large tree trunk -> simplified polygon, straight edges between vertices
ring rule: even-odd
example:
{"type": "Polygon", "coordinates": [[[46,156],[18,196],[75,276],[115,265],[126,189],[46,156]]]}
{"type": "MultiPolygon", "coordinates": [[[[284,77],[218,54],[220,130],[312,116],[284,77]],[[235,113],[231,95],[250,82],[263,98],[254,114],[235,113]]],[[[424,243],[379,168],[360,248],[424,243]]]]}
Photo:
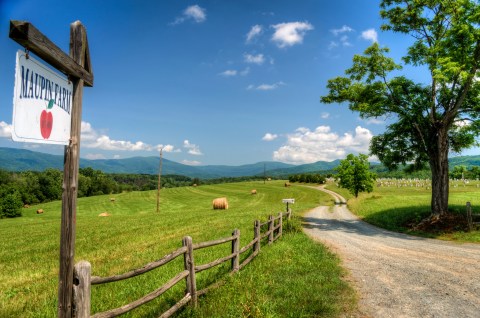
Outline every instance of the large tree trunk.
{"type": "Polygon", "coordinates": [[[448,143],[447,132],[441,131],[437,131],[436,138],[437,139],[435,145],[429,154],[430,158],[430,166],[432,174],[432,193],[431,204],[432,216],[438,216],[445,215],[448,211],[449,183],[448,151],[449,150],[448,143]]]}

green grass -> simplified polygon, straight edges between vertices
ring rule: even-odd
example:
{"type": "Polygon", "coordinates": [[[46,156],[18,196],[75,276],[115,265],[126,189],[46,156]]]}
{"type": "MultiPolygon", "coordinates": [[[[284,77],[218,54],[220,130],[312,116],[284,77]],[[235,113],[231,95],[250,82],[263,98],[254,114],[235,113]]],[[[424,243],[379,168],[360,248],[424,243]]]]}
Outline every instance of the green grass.
{"type": "MultiPolygon", "coordinates": [[[[356,199],[344,189],[339,188],[334,184],[329,184],[327,188],[343,195],[348,201],[348,206],[351,211],[367,222],[386,229],[420,236],[462,242],[480,242],[480,230],[470,232],[458,231],[450,233],[429,233],[418,231],[412,231],[407,225],[413,222],[418,222],[430,215],[431,187],[428,189],[424,187],[401,187],[391,186],[375,187],[373,192],[369,193],[361,193],[356,199]]],[[[462,184],[457,187],[450,186],[449,209],[451,212],[465,215],[466,208],[465,207],[467,201],[471,201],[473,213],[480,214],[480,188],[477,186],[478,182],[474,181],[464,186],[462,184]]]]}
{"type": "MultiPolygon", "coordinates": [[[[208,186],[162,189],[160,212],[156,213],[156,191],[123,193],[118,195],[83,198],[78,200],[76,226],[76,261],[87,260],[92,263],[92,275],[105,276],[123,273],[160,258],[181,246],[182,237],[189,234],[195,243],[229,236],[236,227],[241,230],[241,246],[246,245],[253,237],[253,223],[255,219],[266,220],[268,215],[286,210],[281,198],[295,198],[294,213],[306,211],[327,200],[325,195],[314,189],[297,186],[285,188],[282,182],[246,182],[208,186]],[[214,197],[228,197],[230,209],[226,210],[213,210],[211,204],[214,197]],[[111,217],[98,217],[101,212],[109,212],[111,217]],[[250,189],[257,189],[258,195],[250,195],[250,189]],[[115,196],[115,203],[109,200],[115,196]]],[[[340,278],[342,274],[336,257],[298,231],[291,231],[276,244],[262,248],[262,253],[238,275],[230,279],[229,283],[218,290],[235,287],[236,297],[244,297],[238,303],[230,304],[229,312],[239,313],[249,306],[260,310],[253,317],[290,317],[302,312],[309,316],[322,315],[335,316],[352,307],[355,302],[353,292],[340,278]],[[319,306],[313,306],[303,297],[282,297],[292,292],[300,294],[307,292],[319,306]],[[296,277],[297,287],[291,289],[293,282],[289,276],[296,277]],[[264,279],[270,276],[268,286],[263,286],[264,279]],[[315,272],[318,276],[299,273],[315,272]],[[268,306],[261,302],[268,298],[268,306]]],[[[0,317],[56,317],[59,257],[59,243],[61,202],[52,202],[24,209],[22,218],[0,220],[0,317]],[[39,215],[34,213],[40,207],[46,212],[39,215]]],[[[183,268],[183,260],[179,259],[159,269],[129,280],[92,287],[92,314],[121,306],[139,298],[161,286],[183,268]]],[[[183,282],[158,299],[129,313],[125,317],[156,317],[180,299],[185,287],[183,282]]],[[[201,298],[199,311],[186,310],[183,314],[192,317],[224,317],[225,299],[233,296],[218,295],[214,292],[201,298]],[[217,307],[219,311],[209,314],[202,311],[217,307]]],[[[226,244],[219,247],[195,251],[195,264],[203,264],[230,253],[230,246],[226,244]]],[[[229,264],[199,273],[196,286],[200,289],[225,276],[229,269],[229,264]]]]}

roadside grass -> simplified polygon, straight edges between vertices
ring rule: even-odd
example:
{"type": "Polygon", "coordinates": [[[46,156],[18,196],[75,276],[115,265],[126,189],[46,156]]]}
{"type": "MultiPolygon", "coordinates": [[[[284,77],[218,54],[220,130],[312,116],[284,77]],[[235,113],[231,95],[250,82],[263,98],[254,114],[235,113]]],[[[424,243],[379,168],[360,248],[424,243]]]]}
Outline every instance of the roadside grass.
{"type": "Polygon", "coordinates": [[[273,245],[263,250],[258,259],[236,275],[231,276],[225,284],[199,300],[199,308],[195,311],[187,310],[179,317],[296,317],[336,317],[341,313],[351,312],[354,308],[354,294],[343,279],[344,272],[339,266],[339,260],[324,247],[312,241],[302,233],[287,233],[283,239],[273,245]]]}
{"type": "MultiPolygon", "coordinates": [[[[160,212],[156,213],[156,191],[121,193],[123,194],[78,199],[75,261],[86,260],[92,264],[92,275],[107,276],[123,273],[160,258],[181,246],[182,237],[190,235],[195,243],[229,236],[236,227],[241,231],[241,246],[245,246],[253,237],[253,223],[255,219],[266,220],[268,216],[286,210],[281,198],[296,198],[293,212],[297,215],[318,205],[326,199],[325,195],[314,189],[293,186],[286,189],[282,181],[266,182],[247,182],[205,186],[162,189],[160,196],[160,212]],[[230,209],[226,210],[212,210],[212,200],[217,197],[228,197],[230,209]],[[102,212],[109,212],[110,217],[98,217],[102,212]],[[250,189],[257,189],[257,195],[250,195],[250,189]]],[[[259,256],[237,275],[229,279],[229,284],[221,288],[229,288],[231,281],[235,284],[236,297],[245,297],[238,303],[229,303],[229,310],[236,313],[243,312],[246,303],[259,307],[260,315],[249,317],[269,317],[271,312],[276,312],[275,317],[292,317],[303,310],[307,300],[302,297],[284,300],[284,296],[292,293],[290,278],[281,276],[310,271],[319,274],[318,278],[308,275],[297,275],[295,293],[302,291],[323,299],[325,308],[314,307],[313,312],[327,313],[332,316],[339,315],[356,304],[353,292],[341,279],[342,272],[335,256],[326,252],[322,246],[309,240],[304,234],[294,230],[299,227],[293,221],[287,234],[277,243],[263,248],[259,256]],[[267,286],[259,285],[269,274],[271,278],[267,286]],[[269,306],[257,302],[268,298],[269,306]]],[[[61,202],[50,202],[22,210],[24,217],[0,220],[0,317],[56,317],[61,202]],[[39,208],[45,210],[44,215],[34,213],[39,208]]],[[[159,287],[183,269],[183,259],[179,259],[163,267],[132,279],[92,287],[92,314],[121,306],[139,298],[159,287]]],[[[129,313],[124,317],[156,317],[180,299],[185,287],[181,282],[171,290],[157,299],[129,313]]],[[[216,317],[224,317],[225,300],[234,295],[213,296],[215,292],[202,297],[198,311],[186,310],[183,315],[204,317],[202,307],[219,307],[216,317]]],[[[195,251],[195,264],[204,264],[230,253],[230,246],[226,244],[217,247],[195,251]]],[[[197,285],[200,289],[225,276],[229,269],[229,263],[198,274],[197,285]]]]}
{"type": "MultiPolygon", "coordinates": [[[[413,231],[408,225],[415,222],[417,223],[430,215],[431,187],[428,189],[424,187],[400,187],[392,186],[374,187],[374,191],[370,193],[362,193],[356,198],[345,190],[338,187],[334,184],[330,183],[327,188],[344,196],[348,201],[348,208],[354,213],[365,221],[379,227],[393,231],[406,233],[419,236],[447,240],[462,242],[480,242],[480,230],[476,230],[469,232],[461,230],[454,231],[450,233],[432,233],[420,231],[413,231]]],[[[449,206],[450,212],[462,215],[466,215],[466,202],[469,201],[472,205],[472,212],[476,214],[480,214],[480,188],[476,186],[480,182],[474,181],[464,186],[450,187],[449,206]]]]}

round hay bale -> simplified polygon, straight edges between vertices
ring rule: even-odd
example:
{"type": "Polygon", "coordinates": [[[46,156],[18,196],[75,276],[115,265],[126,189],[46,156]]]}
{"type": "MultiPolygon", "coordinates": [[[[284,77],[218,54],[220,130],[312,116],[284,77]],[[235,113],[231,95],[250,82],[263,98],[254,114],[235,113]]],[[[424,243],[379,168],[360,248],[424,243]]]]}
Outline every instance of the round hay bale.
{"type": "Polygon", "coordinates": [[[256,189],[252,189],[254,190],[251,190],[251,194],[253,195],[257,194],[257,190],[256,189]]]}
{"type": "Polygon", "coordinates": [[[102,212],[104,213],[101,213],[97,216],[102,217],[107,217],[112,215],[107,212],[102,212]]]}
{"type": "Polygon", "coordinates": [[[222,198],[218,198],[214,199],[212,203],[213,203],[213,209],[228,209],[228,203],[227,198],[223,197],[222,198]]]}
{"type": "Polygon", "coordinates": [[[38,214],[43,214],[44,212],[44,210],[43,209],[39,209],[35,212],[38,214]]]}
{"type": "Polygon", "coordinates": [[[23,208],[30,208],[30,205],[28,204],[24,204],[23,208]]]}

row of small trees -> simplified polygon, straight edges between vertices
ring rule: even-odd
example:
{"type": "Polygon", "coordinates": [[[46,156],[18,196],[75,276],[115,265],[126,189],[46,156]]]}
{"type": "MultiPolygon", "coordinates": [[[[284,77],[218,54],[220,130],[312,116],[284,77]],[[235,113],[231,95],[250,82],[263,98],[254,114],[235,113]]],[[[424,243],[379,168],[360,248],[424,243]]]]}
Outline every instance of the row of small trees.
{"type": "Polygon", "coordinates": [[[288,176],[289,182],[298,182],[309,183],[324,184],[326,181],[326,177],[320,174],[294,174],[296,175],[292,175],[288,176]]]}
{"type": "MultiPolygon", "coordinates": [[[[22,206],[57,200],[61,200],[62,192],[63,173],[59,170],[50,168],[40,172],[36,171],[14,172],[8,172],[0,169],[0,218],[5,217],[14,217],[21,216],[21,210],[22,206]]],[[[157,188],[157,176],[153,175],[119,174],[107,174],[99,170],[95,170],[89,167],[79,169],[78,182],[78,197],[82,197],[116,193],[127,191],[137,191],[152,190],[157,188]]],[[[175,175],[165,175],[162,179],[162,188],[191,185],[195,181],[188,177],[175,175]]]]}

